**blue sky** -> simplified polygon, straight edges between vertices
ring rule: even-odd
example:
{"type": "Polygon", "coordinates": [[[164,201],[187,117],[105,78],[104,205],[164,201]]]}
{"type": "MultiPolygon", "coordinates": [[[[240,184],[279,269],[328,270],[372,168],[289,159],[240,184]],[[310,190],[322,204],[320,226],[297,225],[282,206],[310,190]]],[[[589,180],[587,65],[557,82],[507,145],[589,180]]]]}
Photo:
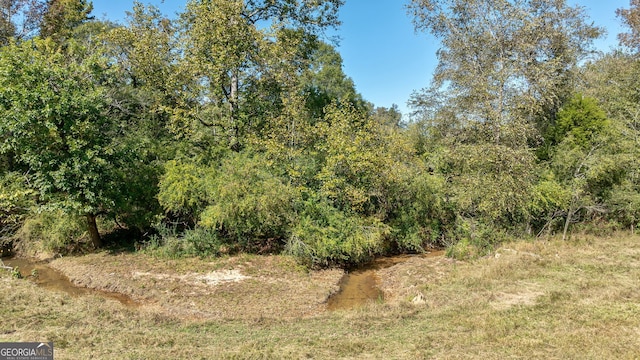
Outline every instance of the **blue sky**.
{"type": "MultiPolygon", "coordinates": [[[[347,0],[340,13],[342,25],[337,32],[341,39],[339,49],[344,61],[344,72],[354,80],[357,90],[369,101],[378,106],[390,106],[396,103],[403,113],[407,113],[406,103],[412,92],[428,85],[436,63],[435,54],[438,48],[438,42],[426,34],[416,34],[405,7],[408,0],[347,0]]],[[[620,23],[615,14],[616,8],[629,7],[629,0],[569,0],[570,3],[584,6],[593,23],[607,29],[609,35],[595,43],[599,50],[606,51],[617,44],[616,36],[621,30],[620,23]]],[[[94,0],[94,15],[118,21],[123,19],[126,11],[132,8],[133,0],[94,0]]],[[[184,8],[185,0],[150,0],[142,2],[156,5],[168,16],[184,8]]]]}

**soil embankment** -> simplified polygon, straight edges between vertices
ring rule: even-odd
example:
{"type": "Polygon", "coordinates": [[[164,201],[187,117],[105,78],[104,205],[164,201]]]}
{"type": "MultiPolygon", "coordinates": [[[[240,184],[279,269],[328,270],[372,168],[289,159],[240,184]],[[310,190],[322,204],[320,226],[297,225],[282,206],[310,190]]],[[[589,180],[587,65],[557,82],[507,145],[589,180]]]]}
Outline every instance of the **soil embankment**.
{"type": "Polygon", "coordinates": [[[278,256],[242,256],[211,260],[192,259],[162,260],[142,254],[123,254],[113,255],[101,253],[77,257],[70,257],[53,260],[49,265],[63,273],[77,286],[123,294],[143,305],[145,309],[183,318],[206,319],[245,319],[276,318],[281,319],[307,317],[325,311],[327,297],[338,291],[338,284],[343,274],[343,270],[335,269],[309,272],[299,267],[292,259],[278,256]]]}
{"type": "Polygon", "coordinates": [[[325,311],[349,310],[374,302],[392,301],[412,295],[414,288],[439,276],[438,266],[451,262],[444,258],[442,250],[420,255],[408,255],[380,258],[365,266],[346,273],[338,269],[307,272],[288,258],[276,256],[247,256],[208,261],[197,259],[161,260],[142,254],[126,254],[110,255],[106,253],[56,259],[49,263],[16,258],[4,261],[7,266],[19,269],[22,276],[49,290],[61,291],[73,296],[93,295],[119,301],[123,306],[140,308],[184,318],[210,319],[301,318],[325,311]],[[423,273],[425,268],[434,268],[425,276],[415,279],[405,274],[423,273]],[[410,279],[411,284],[398,279],[410,279]]]}
{"type": "Polygon", "coordinates": [[[444,272],[435,269],[445,263],[451,263],[450,259],[445,259],[443,250],[437,250],[418,255],[402,255],[379,258],[361,268],[355,270],[346,274],[340,282],[340,291],[329,298],[327,305],[327,310],[346,310],[355,308],[370,302],[380,302],[393,301],[413,290],[419,284],[415,281],[423,281],[427,283],[444,272]],[[413,279],[414,284],[407,284],[402,281],[404,273],[410,274],[430,268],[434,271],[427,271],[426,276],[419,279],[413,279]]]}

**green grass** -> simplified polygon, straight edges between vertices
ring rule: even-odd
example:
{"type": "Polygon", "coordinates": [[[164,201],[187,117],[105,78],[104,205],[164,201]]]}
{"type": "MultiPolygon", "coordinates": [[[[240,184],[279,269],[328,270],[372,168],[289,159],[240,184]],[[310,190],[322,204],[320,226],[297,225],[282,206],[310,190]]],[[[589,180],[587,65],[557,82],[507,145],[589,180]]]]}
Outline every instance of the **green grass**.
{"type": "MultiPolygon", "coordinates": [[[[54,341],[57,359],[119,359],[308,358],[325,359],[348,358],[412,359],[421,358],[454,359],[503,359],[507,358],[570,359],[638,359],[640,353],[640,238],[621,235],[608,238],[583,238],[569,242],[552,241],[522,242],[506,245],[493,256],[470,262],[443,262],[440,269],[445,274],[428,283],[420,283],[419,279],[429,275],[415,267],[405,272],[416,279],[396,279],[419,284],[414,290],[422,292],[427,300],[425,306],[414,306],[403,296],[384,304],[371,304],[357,310],[322,314],[313,317],[285,320],[265,317],[237,320],[200,320],[176,318],[154,311],[153,305],[130,310],[113,301],[92,297],[71,298],[63,294],[43,290],[24,280],[13,279],[6,271],[2,273],[0,299],[0,341],[54,341]]],[[[287,298],[272,299],[287,307],[287,298]]],[[[424,266],[425,272],[434,270],[424,266]]]]}

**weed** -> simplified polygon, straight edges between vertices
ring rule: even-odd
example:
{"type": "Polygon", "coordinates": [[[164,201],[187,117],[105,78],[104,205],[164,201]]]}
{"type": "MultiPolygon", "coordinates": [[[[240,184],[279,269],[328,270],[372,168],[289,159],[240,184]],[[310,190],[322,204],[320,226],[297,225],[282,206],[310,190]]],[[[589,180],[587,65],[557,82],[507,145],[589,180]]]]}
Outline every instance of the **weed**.
{"type": "Polygon", "coordinates": [[[19,267],[16,266],[10,271],[11,275],[12,278],[17,279],[22,279],[23,277],[20,271],[19,267]]]}

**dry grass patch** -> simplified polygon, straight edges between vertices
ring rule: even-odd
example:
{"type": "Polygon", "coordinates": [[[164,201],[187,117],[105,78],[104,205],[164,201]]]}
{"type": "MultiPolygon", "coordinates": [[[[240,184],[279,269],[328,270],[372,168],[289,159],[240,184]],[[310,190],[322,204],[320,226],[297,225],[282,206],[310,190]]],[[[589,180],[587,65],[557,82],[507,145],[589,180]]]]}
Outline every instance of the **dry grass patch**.
{"type": "MultiPolygon", "coordinates": [[[[317,279],[332,273],[305,273],[281,257],[249,257],[242,259],[224,259],[209,265],[207,261],[191,260],[181,264],[127,256],[102,254],[64,260],[87,268],[96,263],[104,274],[137,271],[177,276],[169,281],[156,280],[157,292],[176,286],[179,291],[186,289],[180,277],[194,273],[205,275],[215,271],[238,270],[249,279],[217,285],[208,296],[233,308],[224,316],[212,315],[211,310],[199,307],[207,296],[166,295],[158,310],[124,308],[117,302],[91,296],[75,298],[37,288],[28,281],[11,279],[5,271],[0,276],[0,314],[0,341],[55,341],[57,359],[93,358],[98,359],[208,359],[301,359],[503,359],[507,358],[546,359],[637,359],[640,347],[640,268],[637,263],[640,250],[640,237],[620,236],[605,238],[581,238],[566,242],[555,240],[508,244],[489,257],[462,263],[441,258],[425,263],[417,257],[377,273],[386,290],[398,291],[390,303],[371,304],[353,311],[327,312],[311,316],[282,314],[278,308],[290,309],[297,301],[294,289],[300,289],[300,298],[313,299],[314,290],[303,290],[327,280],[317,279]],[[184,317],[182,312],[170,313],[169,306],[203,310],[203,317],[184,317]],[[416,291],[424,294],[425,306],[413,306],[410,301],[416,291]],[[251,306],[264,307],[275,312],[269,317],[251,306]],[[249,291],[258,291],[259,300],[244,302],[255,296],[249,291]],[[292,281],[303,281],[300,285],[291,285],[292,281]]],[[[122,284],[133,288],[142,281],[153,282],[144,276],[122,284]]]]}

